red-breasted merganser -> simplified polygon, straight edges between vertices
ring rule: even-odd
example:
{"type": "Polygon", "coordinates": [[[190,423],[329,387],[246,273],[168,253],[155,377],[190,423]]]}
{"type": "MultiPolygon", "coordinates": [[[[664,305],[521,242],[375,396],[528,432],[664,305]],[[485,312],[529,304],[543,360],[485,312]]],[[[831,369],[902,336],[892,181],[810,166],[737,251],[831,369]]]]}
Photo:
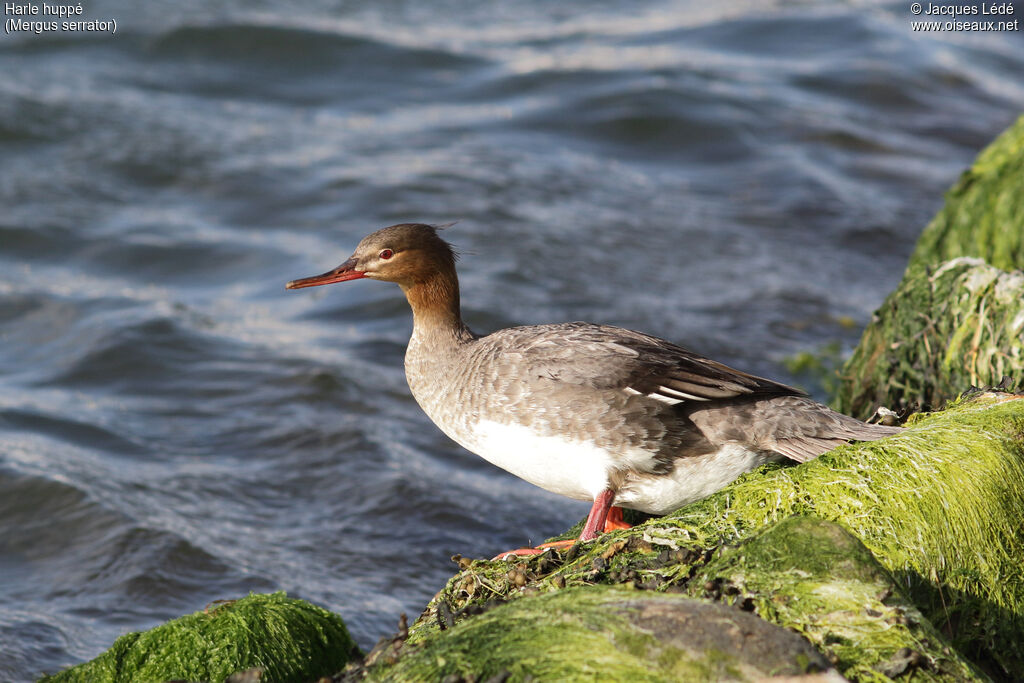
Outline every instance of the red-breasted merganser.
{"type": "Polygon", "coordinates": [[[401,223],[365,236],[349,259],[328,273],[288,282],[289,290],[364,278],[393,282],[401,287],[413,311],[414,327],[405,357],[406,378],[417,403],[445,434],[473,453],[531,483],[561,495],[594,502],[579,539],[589,541],[606,528],[612,504],[661,515],[713,493],[760,464],[786,459],[803,463],[849,440],[874,440],[900,432],[899,428],[864,423],[813,401],[797,389],[727,367],[664,340],[623,328],[579,322],[507,328],[482,337],[475,334],[462,322],[455,252],[432,225],[401,223]]]}

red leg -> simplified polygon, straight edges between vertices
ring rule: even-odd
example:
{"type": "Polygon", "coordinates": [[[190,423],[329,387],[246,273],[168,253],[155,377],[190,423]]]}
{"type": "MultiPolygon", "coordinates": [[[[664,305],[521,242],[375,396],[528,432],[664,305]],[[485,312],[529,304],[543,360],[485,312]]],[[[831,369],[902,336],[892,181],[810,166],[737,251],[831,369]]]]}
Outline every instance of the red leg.
{"type": "Polygon", "coordinates": [[[541,554],[548,549],[567,549],[576,543],[577,539],[564,539],[566,540],[555,541],[544,543],[532,548],[521,548],[501,553],[491,560],[502,560],[514,556],[529,556],[541,554]]]}
{"type": "Polygon", "coordinates": [[[610,509],[614,500],[615,493],[609,489],[604,489],[595,499],[582,532],[578,540],[581,541],[588,541],[597,537],[599,531],[603,532],[608,518],[610,509]]]}
{"type": "Polygon", "coordinates": [[[577,542],[593,540],[601,532],[617,529],[630,528],[622,520],[622,508],[612,507],[615,495],[611,489],[604,489],[595,499],[583,529],[578,539],[558,541],[543,544],[534,548],[522,548],[499,554],[493,560],[498,560],[511,556],[524,556],[540,554],[547,548],[566,548],[577,542]]]}

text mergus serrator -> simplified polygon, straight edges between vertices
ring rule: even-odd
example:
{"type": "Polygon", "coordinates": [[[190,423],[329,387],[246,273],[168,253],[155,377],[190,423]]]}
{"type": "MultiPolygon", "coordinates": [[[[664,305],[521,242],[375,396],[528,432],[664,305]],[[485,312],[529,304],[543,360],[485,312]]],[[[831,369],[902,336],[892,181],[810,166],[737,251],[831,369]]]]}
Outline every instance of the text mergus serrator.
{"type": "Polygon", "coordinates": [[[792,387],[736,370],[658,338],[622,328],[580,322],[507,328],[482,337],[475,334],[462,322],[454,251],[432,225],[402,223],[365,236],[349,259],[328,273],[287,283],[291,290],[362,278],[395,282],[402,288],[413,311],[414,327],[405,357],[405,371],[412,394],[433,422],[454,441],[494,464],[542,488],[576,499],[594,502],[579,540],[590,540],[604,530],[612,504],[661,515],[715,492],[757,465],[778,460],[808,461],[848,440],[874,440],[899,432],[899,428],[868,424],[830,410],[792,387]]]}

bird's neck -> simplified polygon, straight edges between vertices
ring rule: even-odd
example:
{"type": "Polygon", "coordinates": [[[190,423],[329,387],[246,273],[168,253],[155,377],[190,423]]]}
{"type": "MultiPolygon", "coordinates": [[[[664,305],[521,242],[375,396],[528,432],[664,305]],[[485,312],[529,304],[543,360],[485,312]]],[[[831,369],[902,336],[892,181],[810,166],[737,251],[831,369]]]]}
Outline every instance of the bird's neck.
{"type": "Polygon", "coordinates": [[[464,324],[461,317],[459,287],[457,275],[453,272],[437,271],[425,279],[402,288],[413,311],[414,323],[413,336],[423,340],[431,340],[439,342],[460,341],[472,339],[473,335],[464,324]]]}

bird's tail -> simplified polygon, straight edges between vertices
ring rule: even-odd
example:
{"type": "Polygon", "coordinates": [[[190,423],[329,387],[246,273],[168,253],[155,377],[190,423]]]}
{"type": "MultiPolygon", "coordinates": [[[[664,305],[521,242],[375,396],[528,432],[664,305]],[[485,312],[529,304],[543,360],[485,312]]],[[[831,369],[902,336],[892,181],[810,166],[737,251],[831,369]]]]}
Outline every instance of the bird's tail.
{"type": "Polygon", "coordinates": [[[817,404],[819,414],[815,416],[818,425],[809,429],[797,429],[785,436],[777,435],[773,449],[791,459],[802,463],[810,460],[848,441],[872,441],[895,435],[902,431],[901,427],[865,423],[857,419],[831,410],[825,406],[817,404]]]}

